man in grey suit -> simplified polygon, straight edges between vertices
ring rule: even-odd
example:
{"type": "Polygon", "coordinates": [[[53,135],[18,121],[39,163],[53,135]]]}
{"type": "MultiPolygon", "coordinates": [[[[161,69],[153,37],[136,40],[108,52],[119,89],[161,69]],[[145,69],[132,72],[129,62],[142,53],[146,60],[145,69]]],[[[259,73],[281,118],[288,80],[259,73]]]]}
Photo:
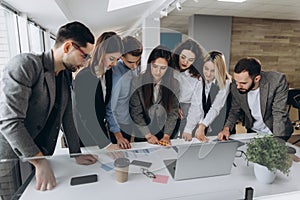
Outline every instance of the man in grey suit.
{"type": "Polygon", "coordinates": [[[231,86],[232,100],[231,108],[227,119],[223,129],[218,135],[218,140],[224,140],[229,138],[230,132],[234,127],[237,121],[242,115],[244,112],[244,124],[247,129],[247,132],[252,132],[272,134],[285,140],[289,138],[293,131],[293,127],[288,115],[286,107],[288,92],[288,88],[286,78],[284,74],[277,72],[267,72],[261,71],[261,65],[259,60],[255,58],[248,58],[250,57],[239,60],[234,69],[234,81],[231,86]]]}
{"type": "MultiPolygon", "coordinates": [[[[49,190],[56,186],[56,182],[53,171],[44,156],[53,154],[58,136],[59,131],[62,126],[68,143],[70,154],[80,153],[80,147],[79,138],[74,123],[73,118],[71,96],[72,76],[71,72],[74,72],[81,67],[89,59],[89,55],[93,48],[94,40],[94,36],[86,26],[78,22],[71,22],[59,28],[55,44],[51,51],[37,55],[26,53],[18,55],[10,60],[3,70],[2,78],[0,83],[1,87],[0,102],[0,160],[12,160],[16,158],[27,159],[35,167],[36,185],[36,190],[49,190]]],[[[91,164],[96,162],[97,158],[91,155],[80,155],[75,157],[77,164],[91,164]]],[[[0,173],[0,177],[4,175],[0,173]]]]}

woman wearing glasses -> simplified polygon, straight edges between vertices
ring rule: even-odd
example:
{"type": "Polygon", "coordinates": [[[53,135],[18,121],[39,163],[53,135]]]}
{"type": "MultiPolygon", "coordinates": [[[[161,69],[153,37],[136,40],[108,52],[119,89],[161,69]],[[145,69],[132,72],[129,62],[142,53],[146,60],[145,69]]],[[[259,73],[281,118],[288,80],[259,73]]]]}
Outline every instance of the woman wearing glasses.
{"type": "Polygon", "coordinates": [[[203,68],[203,73],[205,80],[205,94],[206,102],[204,106],[205,118],[201,120],[194,136],[201,141],[208,141],[206,135],[217,135],[222,129],[225,121],[226,115],[226,108],[229,108],[224,104],[227,102],[227,98],[230,91],[231,77],[227,72],[224,54],[218,51],[211,51],[205,56],[203,68]]]}
{"type": "Polygon", "coordinates": [[[106,121],[105,117],[106,113],[106,106],[110,99],[112,86],[112,72],[111,68],[116,65],[117,61],[123,53],[123,45],[120,37],[115,32],[105,32],[97,39],[96,44],[89,63],[88,62],[88,67],[82,70],[76,75],[74,83],[74,111],[76,118],[76,122],[81,141],[83,146],[93,146],[97,145],[103,147],[109,144],[110,142],[107,137],[108,135],[106,121]]]}
{"type": "Polygon", "coordinates": [[[152,50],[148,59],[148,64],[145,72],[132,80],[131,85],[130,114],[134,122],[137,124],[141,134],[137,140],[138,141],[147,141],[152,144],[157,144],[170,145],[170,138],[176,125],[177,115],[179,104],[177,97],[179,94],[179,83],[173,76],[173,70],[170,66],[171,62],[171,54],[168,48],[161,45],[152,50]]]}
{"type": "Polygon", "coordinates": [[[177,131],[179,130],[179,135],[184,139],[190,141],[192,137],[193,128],[194,129],[198,123],[200,118],[204,116],[202,105],[202,101],[203,81],[199,72],[200,66],[202,66],[204,57],[203,50],[198,43],[190,39],[188,39],[177,46],[174,51],[173,56],[174,65],[176,70],[174,74],[175,78],[179,81],[180,85],[180,93],[179,102],[180,100],[179,118],[177,124],[177,129],[174,134],[178,135],[177,131]]]}

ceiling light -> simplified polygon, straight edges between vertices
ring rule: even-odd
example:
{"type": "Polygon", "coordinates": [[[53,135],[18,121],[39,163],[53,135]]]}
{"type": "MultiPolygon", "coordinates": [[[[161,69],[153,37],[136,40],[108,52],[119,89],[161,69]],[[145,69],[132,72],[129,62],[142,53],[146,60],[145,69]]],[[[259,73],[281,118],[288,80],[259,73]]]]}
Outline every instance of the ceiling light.
{"type": "Polygon", "coordinates": [[[167,8],[166,8],[160,11],[161,18],[162,17],[166,17],[168,14],[167,8]]]}
{"type": "Polygon", "coordinates": [[[109,0],[108,4],[107,11],[108,12],[116,10],[121,9],[128,7],[137,5],[151,1],[154,1],[152,0],[128,0],[124,1],[116,0],[109,0]]]}
{"type": "Polygon", "coordinates": [[[245,0],[219,0],[217,1],[223,2],[227,2],[240,3],[247,1],[245,0]]]}
{"type": "Polygon", "coordinates": [[[180,10],[181,12],[182,8],[181,4],[179,0],[177,0],[176,4],[176,8],[179,12],[180,10]]]}

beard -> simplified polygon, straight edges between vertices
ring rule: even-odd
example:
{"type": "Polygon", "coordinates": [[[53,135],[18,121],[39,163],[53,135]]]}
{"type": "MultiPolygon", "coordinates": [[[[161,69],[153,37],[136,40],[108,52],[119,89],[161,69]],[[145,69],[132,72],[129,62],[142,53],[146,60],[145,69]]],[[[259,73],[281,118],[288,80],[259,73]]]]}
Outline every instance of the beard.
{"type": "Polygon", "coordinates": [[[75,65],[68,64],[64,62],[63,63],[63,64],[66,70],[68,70],[70,72],[76,72],[77,71],[79,67],[77,66],[73,66],[75,65]]]}
{"type": "Polygon", "coordinates": [[[255,86],[255,84],[254,80],[252,80],[252,84],[251,85],[248,89],[244,90],[243,88],[243,90],[239,89],[238,90],[240,94],[245,94],[252,90],[255,86]]]}

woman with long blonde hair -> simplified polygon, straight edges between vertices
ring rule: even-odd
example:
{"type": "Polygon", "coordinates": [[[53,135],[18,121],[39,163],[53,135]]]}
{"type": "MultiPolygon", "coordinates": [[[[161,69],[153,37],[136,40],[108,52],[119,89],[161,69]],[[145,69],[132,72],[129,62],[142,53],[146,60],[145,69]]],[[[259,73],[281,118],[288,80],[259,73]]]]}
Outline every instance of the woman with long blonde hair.
{"type": "Polygon", "coordinates": [[[200,121],[199,126],[196,131],[195,137],[201,141],[208,141],[206,134],[211,135],[217,135],[222,129],[225,121],[227,108],[226,104],[228,95],[230,91],[231,77],[228,73],[226,67],[225,58],[222,52],[216,51],[210,51],[204,58],[203,72],[203,76],[205,80],[205,99],[203,108],[205,115],[204,119],[200,121]]]}

